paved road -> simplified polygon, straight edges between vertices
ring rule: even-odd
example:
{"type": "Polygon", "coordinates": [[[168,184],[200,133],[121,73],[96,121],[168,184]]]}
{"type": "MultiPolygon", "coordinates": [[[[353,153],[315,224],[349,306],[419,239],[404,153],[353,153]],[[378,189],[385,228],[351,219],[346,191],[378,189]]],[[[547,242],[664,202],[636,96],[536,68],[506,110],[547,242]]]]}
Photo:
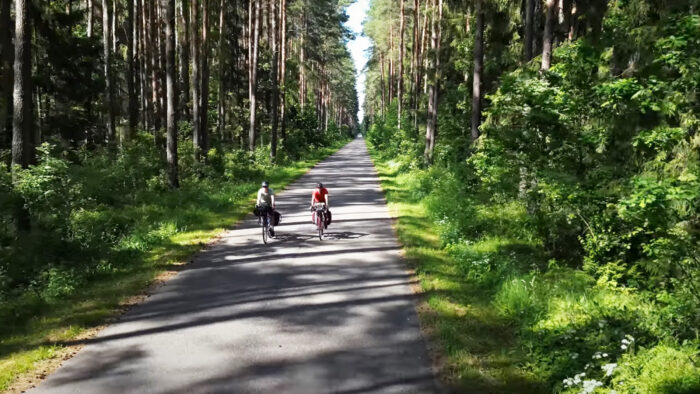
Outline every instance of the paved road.
{"type": "Polygon", "coordinates": [[[199,254],[192,264],[92,340],[31,393],[427,393],[438,392],[414,308],[415,298],[410,288],[411,280],[398,256],[398,247],[377,177],[362,139],[355,140],[278,194],[278,208],[283,214],[283,223],[277,228],[278,238],[263,246],[259,228],[253,216],[226,234],[218,244],[199,254]],[[324,242],[317,239],[308,211],[311,189],[316,181],[323,181],[330,190],[334,221],[324,242]]]}

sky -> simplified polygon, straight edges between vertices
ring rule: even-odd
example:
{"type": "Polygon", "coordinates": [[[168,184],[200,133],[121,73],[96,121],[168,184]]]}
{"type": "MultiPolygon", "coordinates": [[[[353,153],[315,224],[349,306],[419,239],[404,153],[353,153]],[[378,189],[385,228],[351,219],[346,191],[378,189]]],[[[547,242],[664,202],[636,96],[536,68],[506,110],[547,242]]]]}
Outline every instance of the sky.
{"type": "Polygon", "coordinates": [[[362,24],[366,16],[369,9],[369,0],[357,0],[347,8],[349,19],[346,25],[352,32],[356,34],[356,38],[347,44],[355,65],[356,75],[356,87],[359,97],[359,106],[358,119],[362,121],[364,113],[363,105],[365,97],[365,74],[364,69],[368,55],[367,50],[370,45],[370,39],[362,34],[362,24]]]}

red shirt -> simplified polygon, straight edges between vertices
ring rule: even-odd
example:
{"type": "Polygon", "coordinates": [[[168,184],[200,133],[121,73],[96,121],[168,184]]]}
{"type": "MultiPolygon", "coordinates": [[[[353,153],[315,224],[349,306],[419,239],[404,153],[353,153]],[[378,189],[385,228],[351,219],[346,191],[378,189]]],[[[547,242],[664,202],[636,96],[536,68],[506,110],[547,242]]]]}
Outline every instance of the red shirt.
{"type": "Polygon", "coordinates": [[[313,201],[321,203],[326,203],[326,199],[325,196],[329,194],[327,189],[325,187],[323,188],[318,188],[314,190],[312,195],[313,201]]]}

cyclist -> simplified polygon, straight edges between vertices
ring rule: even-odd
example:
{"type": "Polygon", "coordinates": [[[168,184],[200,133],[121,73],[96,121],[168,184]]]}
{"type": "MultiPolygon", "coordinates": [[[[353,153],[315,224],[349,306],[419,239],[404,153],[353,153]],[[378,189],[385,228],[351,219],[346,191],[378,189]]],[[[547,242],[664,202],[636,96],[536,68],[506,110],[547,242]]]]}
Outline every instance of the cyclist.
{"type": "Polygon", "coordinates": [[[272,226],[271,215],[270,215],[275,208],[275,197],[274,192],[269,186],[268,181],[262,181],[261,187],[258,191],[257,196],[256,206],[261,210],[261,214],[267,215],[269,221],[268,222],[270,226],[270,235],[274,238],[274,227],[272,226]]]}
{"type": "MultiPolygon", "coordinates": [[[[325,204],[324,211],[326,211],[330,208],[329,201],[329,193],[327,189],[323,185],[320,181],[316,186],[312,193],[311,200],[311,205],[312,211],[315,204],[325,204]]],[[[313,211],[312,216],[312,223],[316,223],[315,218],[315,211],[313,211]]],[[[327,228],[327,225],[324,226],[327,228]]]]}

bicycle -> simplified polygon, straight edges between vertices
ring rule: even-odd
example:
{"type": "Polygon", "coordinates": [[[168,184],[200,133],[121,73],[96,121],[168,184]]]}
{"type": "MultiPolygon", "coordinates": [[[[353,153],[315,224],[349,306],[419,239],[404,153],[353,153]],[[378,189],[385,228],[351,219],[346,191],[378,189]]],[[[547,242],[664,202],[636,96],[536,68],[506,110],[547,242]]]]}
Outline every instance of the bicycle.
{"type": "Polygon", "coordinates": [[[326,217],[326,203],[318,203],[313,205],[312,210],[315,211],[315,224],[317,227],[318,232],[319,240],[322,240],[325,227],[326,217]]]}
{"type": "Polygon", "coordinates": [[[258,208],[260,212],[259,223],[261,223],[262,235],[263,243],[267,244],[269,238],[274,238],[273,231],[271,223],[272,217],[271,219],[272,211],[271,207],[265,205],[263,206],[259,206],[258,208]]]}

